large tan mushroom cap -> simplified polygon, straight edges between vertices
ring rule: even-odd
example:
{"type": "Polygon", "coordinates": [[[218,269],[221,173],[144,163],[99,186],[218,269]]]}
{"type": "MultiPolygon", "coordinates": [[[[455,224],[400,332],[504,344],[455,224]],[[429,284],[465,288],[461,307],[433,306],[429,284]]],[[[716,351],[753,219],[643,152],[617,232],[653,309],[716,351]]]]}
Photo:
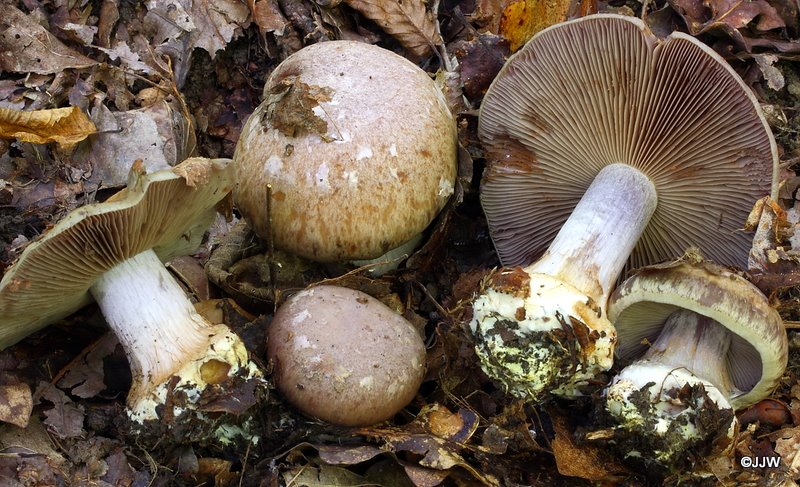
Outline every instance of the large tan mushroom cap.
{"type": "Polygon", "coordinates": [[[737,394],[729,399],[732,406],[737,409],[752,404],[765,397],[776,387],[786,367],[788,354],[787,335],[779,315],[769,304],[767,298],[753,285],[742,277],[713,264],[678,262],[643,268],[616,289],[609,302],[609,317],[618,332],[617,355],[623,359],[632,359],[641,356],[645,351],[648,343],[654,343],[660,332],[667,317],[678,309],[686,309],[711,318],[729,330],[733,336],[727,356],[719,358],[725,362],[737,394]]]}
{"type": "Polygon", "coordinates": [[[526,265],[541,256],[601,168],[612,163],[624,163],[639,169],[654,182],[659,203],[628,264],[633,268],[674,258],[690,246],[698,246],[709,259],[728,265],[746,266],[751,239],[741,229],[752,205],[759,197],[770,193],[777,170],[776,144],[754,97],[731,67],[709,48],[688,35],[677,33],[658,40],[639,19],[614,15],[596,15],[558,25],[542,31],[508,61],[491,86],[481,107],[479,134],[490,164],[482,181],[481,198],[495,245],[504,265],[526,265]]]}
{"type": "Polygon", "coordinates": [[[128,187],[105,202],[82,207],[74,211],[26,248],[13,266],[9,268],[0,282],[0,349],[10,346],[35,331],[76,311],[92,301],[89,290],[97,278],[122,261],[152,248],[163,261],[191,252],[198,247],[204,233],[216,214],[215,205],[231,191],[233,184],[233,172],[228,160],[191,158],[172,169],[146,174],[132,170],[128,187]]]}
{"type": "Polygon", "coordinates": [[[352,41],[332,41],[306,47],[278,65],[264,88],[264,100],[245,125],[234,156],[238,182],[235,200],[248,222],[264,240],[270,236],[267,214],[267,184],[272,186],[271,215],[275,246],[316,261],[331,261],[374,258],[403,243],[425,229],[452,194],[456,171],[456,135],[454,121],[438,88],[425,72],[404,58],[382,48],[352,41]]]}

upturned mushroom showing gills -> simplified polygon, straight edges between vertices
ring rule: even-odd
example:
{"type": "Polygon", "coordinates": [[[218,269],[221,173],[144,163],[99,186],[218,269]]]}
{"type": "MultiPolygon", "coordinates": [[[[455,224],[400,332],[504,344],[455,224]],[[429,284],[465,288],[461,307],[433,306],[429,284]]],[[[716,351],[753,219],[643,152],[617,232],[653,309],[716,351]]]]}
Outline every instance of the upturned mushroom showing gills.
{"type": "Polygon", "coordinates": [[[705,262],[678,261],[674,263],[643,268],[616,289],[609,302],[609,316],[618,330],[618,355],[624,361],[636,359],[616,376],[605,392],[606,408],[616,423],[617,439],[626,455],[667,467],[687,458],[691,452],[701,453],[713,445],[729,443],[735,421],[733,411],[750,405],[768,396],[777,385],[787,365],[787,336],[780,317],[757,288],[743,278],[721,267],[705,262]]]}
{"type": "Polygon", "coordinates": [[[273,71],[264,88],[263,101],[246,123],[234,154],[238,183],[234,198],[248,223],[264,241],[273,236],[276,247],[318,262],[374,259],[412,240],[427,227],[454,191],[457,149],[455,123],[442,94],[432,79],[418,66],[384,48],[352,41],[329,41],[305,47],[285,60],[273,71]],[[271,188],[271,202],[267,202],[268,184],[271,188]]]}
{"type": "Polygon", "coordinates": [[[606,314],[607,298],[625,266],[636,267],[672,259],[691,246],[699,247],[709,258],[726,265],[746,265],[750,241],[740,230],[755,199],[772,191],[777,165],[776,145],[753,94],[725,61],[694,38],[679,32],[658,40],[639,19],[614,15],[596,15],[556,25],[541,32],[507,62],[487,92],[480,111],[479,134],[488,161],[481,188],[481,200],[495,247],[505,268],[489,274],[473,304],[473,316],[469,324],[483,368],[513,395],[539,401],[547,393],[574,397],[591,378],[612,365],[615,331],[606,314]]]}
{"type": "Polygon", "coordinates": [[[127,402],[128,414],[134,425],[153,420],[161,427],[207,417],[202,411],[193,411],[198,403],[230,383],[260,382],[260,372],[250,360],[242,341],[226,325],[213,325],[200,316],[162,262],[191,252],[198,247],[205,231],[216,215],[215,207],[233,188],[233,175],[230,160],[191,158],[171,169],[147,174],[136,165],[131,171],[127,187],[104,202],[77,208],[25,249],[0,282],[0,348],[8,347],[33,332],[73,313],[93,300],[97,302],[108,324],[118,337],[128,356],[133,379],[127,402]],[[168,396],[174,409],[167,413],[162,409],[168,396]]]}
{"type": "Polygon", "coordinates": [[[272,377],[281,393],[303,413],[338,425],[365,426],[389,419],[413,399],[424,377],[426,352],[422,339],[411,323],[378,300],[362,292],[338,286],[322,285],[304,290],[288,299],[277,311],[268,331],[268,355],[274,370],[272,377]]]}

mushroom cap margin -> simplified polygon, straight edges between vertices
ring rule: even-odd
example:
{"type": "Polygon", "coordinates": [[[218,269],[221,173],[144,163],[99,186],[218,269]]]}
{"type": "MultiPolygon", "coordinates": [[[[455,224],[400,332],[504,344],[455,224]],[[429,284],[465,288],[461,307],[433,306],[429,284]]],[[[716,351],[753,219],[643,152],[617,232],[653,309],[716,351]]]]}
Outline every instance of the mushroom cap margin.
{"type": "Polygon", "coordinates": [[[89,291],[96,278],[120,262],[152,247],[162,261],[192,252],[198,247],[206,230],[216,215],[215,205],[231,191],[233,184],[232,166],[229,159],[190,158],[171,169],[142,175],[132,170],[128,186],[104,202],[86,205],[73,211],[25,248],[0,281],[0,349],[6,348],[47,325],[73,313],[93,300],[89,291]]]}
{"type": "Polygon", "coordinates": [[[777,385],[786,367],[788,359],[788,340],[782,321],[777,311],[770,306],[767,299],[752,283],[723,267],[707,262],[677,262],[641,268],[617,288],[610,298],[608,310],[610,320],[618,330],[617,356],[623,359],[633,359],[643,354],[648,342],[653,343],[659,334],[665,320],[673,311],[681,308],[690,310],[713,319],[733,333],[731,345],[725,360],[734,385],[743,393],[728,399],[736,410],[747,406],[767,396],[777,385]]]}

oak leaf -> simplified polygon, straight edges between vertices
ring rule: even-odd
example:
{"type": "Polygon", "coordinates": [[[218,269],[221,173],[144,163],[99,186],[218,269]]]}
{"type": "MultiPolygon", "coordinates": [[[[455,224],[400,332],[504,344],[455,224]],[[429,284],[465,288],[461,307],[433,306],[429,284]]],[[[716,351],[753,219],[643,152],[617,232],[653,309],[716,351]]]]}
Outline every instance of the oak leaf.
{"type": "Polygon", "coordinates": [[[10,5],[3,5],[3,13],[0,17],[0,71],[8,71],[22,73],[53,74],[72,68],[83,68],[95,65],[97,62],[86,57],[65,45],[34,20],[33,17],[10,5]]]}
{"type": "Polygon", "coordinates": [[[427,9],[425,3],[421,0],[398,0],[394,1],[372,0],[345,0],[348,5],[379,25],[385,31],[394,37],[406,48],[417,57],[423,57],[430,54],[435,46],[442,43],[441,37],[438,33],[434,15],[427,9]]]}

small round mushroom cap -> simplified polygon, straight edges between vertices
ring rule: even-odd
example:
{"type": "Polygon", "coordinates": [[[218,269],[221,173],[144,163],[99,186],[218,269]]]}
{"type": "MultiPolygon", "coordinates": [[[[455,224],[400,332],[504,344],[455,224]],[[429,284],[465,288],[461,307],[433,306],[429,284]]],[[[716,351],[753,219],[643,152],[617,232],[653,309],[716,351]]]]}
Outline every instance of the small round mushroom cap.
{"type": "Polygon", "coordinates": [[[775,142],[754,96],[730,66],[721,57],[691,36],[677,32],[662,40],[654,36],[640,19],[615,15],[595,15],[556,25],[540,32],[505,64],[486,94],[480,111],[479,134],[489,165],[483,176],[481,198],[497,253],[505,266],[529,264],[543,253],[602,167],[614,163],[625,163],[643,172],[654,182],[659,204],[627,264],[632,268],[672,259],[691,246],[699,247],[709,259],[727,265],[746,266],[751,240],[741,229],[755,200],[772,191],[778,160],[775,142]]]}
{"type": "Polygon", "coordinates": [[[441,92],[425,72],[409,61],[383,48],[353,41],[331,41],[308,46],[286,59],[273,71],[264,89],[264,100],[245,124],[234,155],[238,182],[234,200],[248,222],[262,239],[269,239],[271,230],[276,247],[313,260],[327,262],[375,258],[402,244],[425,229],[453,193],[456,170],[456,126],[441,92]],[[271,185],[271,223],[267,221],[267,185],[271,185]]]}
{"type": "Polygon", "coordinates": [[[278,309],[268,331],[268,355],[274,366],[273,379],[286,399],[304,413],[335,424],[351,426],[368,425],[389,419],[412,400],[422,381],[425,369],[425,347],[419,334],[409,322],[378,300],[362,292],[343,287],[324,285],[305,290],[293,296],[278,309]]]}
{"type": "Polygon", "coordinates": [[[786,367],[788,358],[788,343],[785,329],[777,311],[770,307],[767,298],[753,285],[743,278],[719,266],[706,262],[678,262],[642,268],[620,285],[611,296],[609,304],[609,317],[618,332],[617,354],[620,359],[629,360],[643,355],[648,343],[654,343],[659,335],[667,317],[678,309],[686,309],[715,320],[732,334],[732,342],[724,359],[735,389],[733,397],[727,398],[736,410],[765,398],[777,385],[786,367]]]}
{"type": "Polygon", "coordinates": [[[146,174],[140,166],[134,166],[130,174],[128,186],[104,202],[84,206],[72,212],[25,249],[18,259],[7,271],[0,282],[0,349],[7,347],[45,326],[71,314],[92,301],[89,290],[97,278],[116,265],[149,249],[153,249],[162,261],[194,251],[199,245],[204,233],[216,215],[215,205],[229,193],[233,186],[232,167],[227,159],[190,158],[172,169],[146,174]]]}

